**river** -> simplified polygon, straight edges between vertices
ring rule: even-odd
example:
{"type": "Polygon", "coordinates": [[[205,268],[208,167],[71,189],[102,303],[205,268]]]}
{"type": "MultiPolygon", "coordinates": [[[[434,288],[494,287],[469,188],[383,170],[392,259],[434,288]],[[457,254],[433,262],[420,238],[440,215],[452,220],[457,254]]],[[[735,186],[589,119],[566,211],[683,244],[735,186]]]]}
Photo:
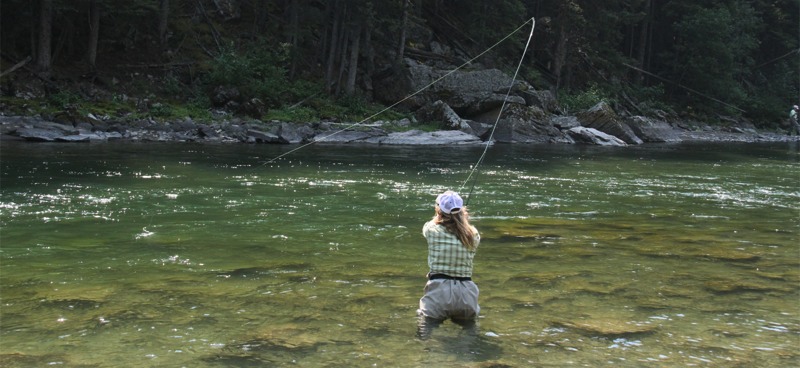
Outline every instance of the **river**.
{"type": "Polygon", "coordinates": [[[28,144],[4,141],[0,147],[0,366],[15,367],[56,365],[90,367],[205,367],[320,366],[385,367],[456,366],[474,367],[577,366],[800,366],[800,146],[797,142],[761,144],[652,144],[622,148],[564,145],[495,145],[473,173],[483,147],[418,147],[311,145],[273,163],[269,160],[297,146],[130,143],[84,144],[28,144]],[[475,261],[474,279],[480,288],[481,317],[471,329],[447,321],[426,339],[419,337],[415,313],[427,270],[422,224],[433,215],[433,199],[444,189],[460,189],[482,238],[475,261]]]}

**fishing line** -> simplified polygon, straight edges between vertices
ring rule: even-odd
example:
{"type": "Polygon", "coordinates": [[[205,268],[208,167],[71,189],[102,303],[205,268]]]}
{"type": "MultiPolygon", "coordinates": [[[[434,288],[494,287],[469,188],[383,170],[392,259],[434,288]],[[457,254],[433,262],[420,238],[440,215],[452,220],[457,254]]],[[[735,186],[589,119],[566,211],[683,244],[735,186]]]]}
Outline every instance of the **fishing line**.
{"type": "MultiPolygon", "coordinates": [[[[529,22],[533,22],[535,27],[535,20],[532,18],[522,24],[503,38],[476,56],[470,59],[451,71],[436,79],[420,89],[376,113],[355,123],[349,125],[339,130],[308,143],[299,146],[275,157],[265,162],[262,166],[272,163],[299,150],[332,137],[354,127],[358,126],[371,119],[391,109],[422,92],[455,72],[468,65],[488,52],[516,33],[525,26],[529,22]]],[[[533,30],[533,26],[528,40],[529,45],[533,30]]],[[[491,134],[493,137],[494,131],[494,127],[491,134]]],[[[519,65],[516,70],[519,71],[519,65]]],[[[503,106],[506,105],[504,100],[503,106]]],[[[527,51],[527,44],[525,50],[527,51]]],[[[523,59],[525,54],[523,52],[523,59]]],[[[516,71],[514,77],[516,78],[516,71]]],[[[491,135],[489,142],[491,141],[491,135]]],[[[508,92],[506,98],[508,97],[508,92]]]]}
{"type": "MultiPolygon", "coordinates": [[[[499,112],[490,133],[490,135],[486,142],[483,152],[476,163],[473,167],[465,181],[459,188],[459,192],[466,186],[469,181],[477,171],[478,167],[482,162],[485,157],[489,147],[492,143],[493,137],[497,126],[507,102],[519,71],[523,62],[531,41],[535,26],[535,19],[531,18],[529,21],[533,23],[527,40],[526,45],[507,91],[499,112]]],[[[464,202],[465,206],[467,205],[471,197],[477,181],[477,174],[473,180],[472,185],[468,193],[464,202]]],[[[528,23],[526,21],[523,25],[528,23]]]]}

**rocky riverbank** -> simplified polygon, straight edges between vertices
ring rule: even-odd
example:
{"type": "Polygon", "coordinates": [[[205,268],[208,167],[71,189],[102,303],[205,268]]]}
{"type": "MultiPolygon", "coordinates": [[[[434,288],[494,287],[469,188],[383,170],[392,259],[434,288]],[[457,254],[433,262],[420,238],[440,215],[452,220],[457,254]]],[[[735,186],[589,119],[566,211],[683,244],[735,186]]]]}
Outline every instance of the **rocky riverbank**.
{"type": "MultiPolygon", "coordinates": [[[[91,116],[75,121],[19,116],[0,116],[0,141],[54,142],[99,142],[122,141],[155,142],[245,143],[250,144],[303,144],[312,142],[345,144],[352,143],[398,145],[468,145],[485,144],[491,133],[491,124],[466,124],[460,129],[444,129],[431,132],[412,129],[412,122],[407,119],[396,121],[381,121],[365,124],[327,122],[299,123],[233,119],[216,122],[198,122],[188,118],[170,122],[147,120],[128,122],[96,118],[91,116]]],[[[750,126],[713,127],[704,125],[659,121],[638,116],[626,124],[585,124],[587,113],[582,116],[555,116],[549,119],[545,130],[533,124],[507,119],[500,120],[491,140],[498,143],[550,143],[619,146],[658,142],[704,141],[717,142],[765,142],[800,141],[800,136],[790,136],[782,132],[759,131],[750,126]]]]}
{"type": "MultiPolygon", "coordinates": [[[[622,105],[612,106],[602,101],[583,111],[567,112],[549,90],[537,90],[527,82],[513,79],[498,69],[457,69],[453,66],[405,59],[404,66],[376,81],[376,94],[380,102],[410,113],[409,119],[360,123],[333,121],[301,123],[247,119],[230,115],[243,102],[236,100],[235,86],[224,89],[232,92],[215,96],[214,104],[221,114],[212,121],[198,121],[188,118],[166,121],[157,121],[150,118],[133,120],[129,117],[99,117],[92,114],[81,115],[74,109],[47,116],[10,116],[0,112],[0,139],[45,142],[78,142],[135,141],[273,144],[302,144],[314,142],[402,145],[473,145],[486,143],[543,143],[621,146],[665,142],[702,141],[737,142],[796,141],[800,138],[788,136],[783,130],[760,131],[746,120],[722,116],[711,125],[696,122],[662,111],[649,111],[647,116],[633,103],[638,116],[622,105]]],[[[148,104],[137,104],[141,116],[150,115],[148,104]]]]}

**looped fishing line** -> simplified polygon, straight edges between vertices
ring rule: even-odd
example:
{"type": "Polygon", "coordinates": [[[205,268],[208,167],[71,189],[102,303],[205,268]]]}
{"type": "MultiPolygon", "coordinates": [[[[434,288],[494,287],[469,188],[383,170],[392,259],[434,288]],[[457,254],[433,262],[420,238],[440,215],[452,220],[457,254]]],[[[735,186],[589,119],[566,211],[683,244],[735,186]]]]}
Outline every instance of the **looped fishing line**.
{"type": "MultiPolygon", "coordinates": [[[[459,192],[466,186],[469,181],[477,171],[478,167],[482,162],[487,152],[489,147],[492,143],[494,133],[507,102],[519,71],[523,62],[531,41],[535,26],[535,19],[531,18],[532,25],[526,45],[512,79],[496,119],[490,133],[490,135],[486,142],[484,150],[476,163],[473,167],[465,181],[459,188],[459,192]]],[[[464,204],[467,205],[472,195],[477,179],[477,175],[473,180],[472,185],[466,197],[464,204]]],[[[513,32],[515,32],[521,28],[521,26],[513,32]]],[[[523,25],[527,24],[527,20],[523,25]]]]}
{"type": "MultiPolygon", "coordinates": [[[[524,57],[529,45],[535,24],[534,18],[531,18],[497,42],[476,56],[467,61],[413,93],[374,114],[355,123],[349,125],[328,135],[324,136],[317,140],[304,144],[275,157],[265,162],[262,166],[272,163],[299,150],[327,139],[359,125],[391,109],[422,92],[455,72],[468,65],[491,50],[523,28],[527,23],[532,21],[533,25],[522,57],[524,57]]],[[[520,66],[518,66],[513,79],[505,98],[507,99],[513,85],[522,62],[520,60],[520,66]]],[[[475,166],[474,166],[470,176],[474,173],[486,152],[485,150],[475,166]]],[[[493,135],[497,122],[496,121],[487,144],[487,150],[493,135]]],[[[501,111],[505,105],[505,100],[504,100],[501,111]]]]}

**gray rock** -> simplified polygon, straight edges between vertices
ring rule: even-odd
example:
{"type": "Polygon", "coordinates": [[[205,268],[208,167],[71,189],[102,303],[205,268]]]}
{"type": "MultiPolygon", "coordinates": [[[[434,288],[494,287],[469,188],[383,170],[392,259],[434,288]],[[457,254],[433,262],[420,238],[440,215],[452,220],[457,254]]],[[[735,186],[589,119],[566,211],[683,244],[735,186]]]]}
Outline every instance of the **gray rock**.
{"type": "Polygon", "coordinates": [[[492,125],[497,122],[493,138],[498,142],[509,143],[547,143],[564,139],[564,134],[545,120],[545,115],[542,110],[536,107],[527,107],[523,105],[515,104],[507,104],[501,119],[497,120],[497,116],[499,109],[486,113],[476,118],[478,121],[492,125]]]}
{"type": "Polygon", "coordinates": [[[311,139],[315,142],[334,143],[349,143],[361,141],[371,138],[376,137],[376,134],[370,132],[358,131],[331,131],[318,134],[311,139]]]}
{"type": "Polygon", "coordinates": [[[247,141],[249,142],[251,141],[257,143],[283,143],[282,139],[278,136],[274,134],[254,129],[247,129],[247,141]]]}
{"type": "Polygon", "coordinates": [[[55,141],[56,138],[64,136],[63,133],[45,129],[31,128],[20,128],[15,131],[17,136],[21,137],[27,140],[36,141],[41,141],[50,142],[55,141]]]}
{"type": "Polygon", "coordinates": [[[122,134],[118,132],[105,132],[101,134],[103,134],[106,140],[119,140],[124,138],[126,137],[122,134]]]}
{"type": "Polygon", "coordinates": [[[476,145],[485,143],[477,136],[460,131],[450,130],[445,131],[425,132],[418,130],[413,130],[405,132],[391,133],[384,137],[378,137],[367,139],[367,143],[375,143],[391,145],[476,145]]]}
{"type": "Polygon", "coordinates": [[[313,130],[307,125],[301,125],[289,123],[283,123],[280,124],[278,132],[278,136],[284,141],[291,144],[301,143],[306,141],[314,135],[313,130]]]}
{"type": "MultiPolygon", "coordinates": [[[[478,122],[470,120],[464,120],[470,125],[472,134],[479,137],[485,141],[489,139],[493,125],[478,122]]],[[[468,133],[468,131],[464,131],[468,133]]]]}
{"type": "Polygon", "coordinates": [[[582,126],[578,120],[575,116],[552,116],[549,121],[552,125],[557,128],[562,130],[566,130],[572,128],[582,126]]]}
{"type": "Polygon", "coordinates": [[[605,146],[628,146],[625,142],[618,138],[600,131],[593,128],[581,127],[577,127],[567,130],[568,134],[577,142],[605,146]]]}
{"type": "Polygon", "coordinates": [[[106,140],[106,138],[94,133],[82,133],[75,135],[63,136],[56,139],[56,141],[65,142],[83,142],[98,141],[102,141],[106,140]]]}
{"type": "Polygon", "coordinates": [[[454,110],[441,100],[438,100],[432,104],[427,105],[420,109],[415,113],[415,117],[420,121],[436,123],[440,129],[449,130],[459,130],[471,134],[475,134],[471,126],[466,120],[461,118],[454,110]]]}
{"type": "Polygon", "coordinates": [[[558,103],[555,97],[552,92],[545,90],[538,91],[530,89],[523,92],[522,95],[526,102],[530,106],[537,106],[544,110],[545,112],[550,113],[555,113],[558,109],[558,103]]]}
{"type": "Polygon", "coordinates": [[[629,126],[620,121],[613,109],[606,102],[600,102],[589,110],[579,113],[577,117],[582,126],[595,129],[613,136],[617,137],[625,142],[629,144],[640,144],[644,142],[633,132],[629,126]]]}
{"type": "Polygon", "coordinates": [[[666,122],[662,120],[657,120],[641,116],[632,116],[626,123],[633,132],[645,142],[680,142],[681,138],[676,130],[666,122]]]}
{"type": "MultiPolygon", "coordinates": [[[[461,116],[468,118],[500,106],[506,98],[506,93],[513,79],[498,69],[487,69],[467,71],[459,70],[454,72],[450,69],[440,69],[406,58],[404,67],[396,69],[394,74],[389,78],[379,81],[375,86],[375,95],[380,97],[384,103],[394,103],[404,99],[402,106],[412,110],[416,110],[439,99],[448,105],[461,116]],[[416,92],[420,92],[407,99],[405,98],[416,92]]],[[[507,99],[510,103],[527,104],[522,97],[513,94],[507,99]]],[[[516,92],[530,88],[524,82],[516,81],[513,90],[516,92]]]]}

